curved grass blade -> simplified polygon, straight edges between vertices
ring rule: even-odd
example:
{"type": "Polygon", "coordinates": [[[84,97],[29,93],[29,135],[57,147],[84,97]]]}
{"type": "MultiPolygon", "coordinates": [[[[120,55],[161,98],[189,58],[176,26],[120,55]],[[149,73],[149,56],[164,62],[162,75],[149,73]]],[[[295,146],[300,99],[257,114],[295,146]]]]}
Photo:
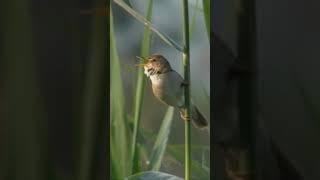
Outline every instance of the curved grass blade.
{"type": "Polygon", "coordinates": [[[205,22],[206,27],[209,40],[210,40],[210,0],[203,0],[203,6],[205,22]]]}
{"type": "Polygon", "coordinates": [[[112,171],[115,172],[112,176],[115,179],[122,179],[129,174],[129,171],[131,166],[131,162],[127,159],[131,159],[129,150],[127,150],[129,145],[129,141],[127,133],[127,128],[125,115],[124,110],[124,97],[121,77],[121,73],[120,62],[116,46],[116,41],[113,26],[113,14],[111,9],[110,14],[110,51],[111,55],[110,60],[111,71],[110,86],[110,116],[110,143],[111,159],[112,171]]]}
{"type": "Polygon", "coordinates": [[[196,3],[193,7],[193,12],[190,28],[190,39],[192,39],[193,33],[195,29],[196,21],[197,9],[199,5],[199,0],[196,0],[196,3]]]}
{"type": "Polygon", "coordinates": [[[190,5],[190,7],[195,8],[193,9],[199,12],[203,12],[203,9],[198,6],[197,3],[193,4],[194,3],[189,3],[190,5]]]}
{"type": "Polygon", "coordinates": [[[124,1],[128,6],[132,8],[133,7],[130,0],[124,0],[124,1]]]}
{"type": "Polygon", "coordinates": [[[173,47],[179,51],[182,52],[184,52],[184,48],[182,47],[168,36],[166,34],[162,33],[156,29],[152,23],[147,20],[141,15],[137,12],[131,8],[122,0],[115,0],[113,1],[125,10],[135,18],[142,23],[147,27],[153,31],[155,33],[165,42],[169,45],[173,47]]]}
{"type": "MultiPolygon", "coordinates": [[[[137,143],[138,145],[137,139],[139,128],[141,116],[142,107],[144,91],[145,83],[144,70],[143,68],[139,68],[138,73],[137,85],[135,98],[134,103],[135,101],[134,108],[135,106],[134,113],[134,127],[133,132],[132,149],[131,154],[132,152],[132,160],[133,164],[132,169],[132,173],[135,173],[139,171],[139,167],[138,148],[137,143]]],[[[150,47],[151,32],[149,28],[145,27],[143,37],[141,51],[141,56],[144,57],[149,55],[150,47]]],[[[147,13],[146,17],[149,22],[151,19],[152,14],[153,0],[150,0],[149,4],[147,8],[147,13]]]]}
{"type": "Polygon", "coordinates": [[[174,113],[174,109],[173,107],[169,107],[165,115],[161,126],[155,143],[152,151],[149,169],[155,171],[159,171],[160,169],[163,156],[164,155],[168,140],[170,132],[174,113]]]}

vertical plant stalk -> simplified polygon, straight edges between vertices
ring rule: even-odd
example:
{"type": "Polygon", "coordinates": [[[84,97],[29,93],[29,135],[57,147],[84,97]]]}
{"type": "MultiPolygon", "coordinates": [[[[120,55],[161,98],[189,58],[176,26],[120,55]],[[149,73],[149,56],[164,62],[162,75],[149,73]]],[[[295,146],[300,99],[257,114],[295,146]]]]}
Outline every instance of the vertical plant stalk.
{"type": "MultiPolygon", "coordinates": [[[[139,68],[138,73],[137,86],[135,98],[134,121],[133,137],[132,146],[132,160],[133,164],[132,169],[132,173],[138,172],[139,171],[138,150],[137,138],[138,134],[138,130],[140,123],[142,106],[143,102],[144,89],[145,85],[145,78],[143,72],[143,68],[139,68]]],[[[144,31],[142,44],[141,49],[141,56],[144,57],[148,55],[150,50],[150,41],[151,33],[150,29],[146,26],[145,25],[144,31]]],[[[150,0],[147,9],[147,13],[146,18],[149,22],[150,21],[152,14],[152,10],[153,0],[150,0]]]]}
{"type": "MultiPolygon", "coordinates": [[[[186,109],[185,114],[187,117],[191,117],[190,108],[190,56],[189,35],[189,19],[188,4],[188,0],[183,0],[183,14],[184,22],[183,26],[184,38],[184,49],[183,56],[184,74],[184,78],[188,86],[185,86],[185,105],[186,109]]],[[[190,170],[191,164],[191,125],[190,121],[185,121],[185,180],[190,180],[191,172],[191,168],[190,170]]]]}

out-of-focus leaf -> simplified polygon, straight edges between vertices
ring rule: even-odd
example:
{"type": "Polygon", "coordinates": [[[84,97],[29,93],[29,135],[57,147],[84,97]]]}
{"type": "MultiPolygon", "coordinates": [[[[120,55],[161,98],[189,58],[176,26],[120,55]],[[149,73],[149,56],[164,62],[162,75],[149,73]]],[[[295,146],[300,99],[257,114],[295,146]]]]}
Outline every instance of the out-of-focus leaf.
{"type": "Polygon", "coordinates": [[[190,7],[195,8],[193,9],[199,12],[203,12],[203,9],[198,6],[197,4],[189,3],[190,7]]]}
{"type": "Polygon", "coordinates": [[[130,1],[131,0],[124,0],[124,1],[128,6],[132,8],[133,7],[130,1]]]}
{"type": "Polygon", "coordinates": [[[127,177],[126,180],[183,180],[182,178],[169,174],[161,172],[155,171],[146,171],[141,173],[140,173],[127,177]]]}
{"type": "Polygon", "coordinates": [[[111,10],[110,15],[110,51],[111,55],[110,62],[111,69],[110,80],[111,81],[110,88],[110,124],[110,145],[112,172],[113,172],[112,177],[114,179],[122,179],[129,174],[130,168],[131,166],[129,146],[129,141],[127,132],[128,128],[126,123],[124,107],[124,99],[121,75],[120,72],[121,72],[119,56],[118,55],[116,41],[113,26],[113,15],[111,10]]]}
{"type": "Polygon", "coordinates": [[[190,39],[192,39],[193,33],[195,29],[196,21],[196,16],[198,12],[197,13],[197,9],[199,5],[199,0],[196,0],[196,3],[194,7],[193,5],[193,12],[190,28],[190,39]]]}
{"type": "MultiPolygon", "coordinates": [[[[140,171],[139,163],[140,159],[139,157],[138,159],[139,151],[137,150],[138,144],[138,138],[141,114],[142,110],[143,99],[145,83],[144,69],[140,68],[138,71],[138,75],[136,93],[134,101],[134,127],[133,132],[132,151],[133,165],[132,169],[132,173],[136,173],[136,172],[140,171]]],[[[145,27],[143,37],[141,48],[141,57],[145,57],[145,56],[149,55],[150,47],[151,32],[150,29],[145,27]]],[[[146,17],[149,22],[151,19],[152,14],[153,0],[150,0],[147,9],[147,13],[146,17]]]]}
{"type": "Polygon", "coordinates": [[[205,22],[206,27],[209,40],[210,40],[210,0],[203,0],[203,6],[205,22]]]}
{"type": "Polygon", "coordinates": [[[47,148],[48,140],[47,124],[46,103],[43,103],[43,94],[38,75],[40,69],[37,65],[38,58],[35,53],[37,49],[35,45],[34,30],[35,26],[33,23],[34,18],[32,10],[30,6],[31,2],[29,1],[9,0],[11,1],[1,1],[1,29],[0,52],[1,50],[0,75],[1,73],[0,82],[0,110],[0,124],[1,128],[0,143],[0,179],[25,179],[40,180],[48,178],[47,172],[53,169],[46,165],[48,164],[47,148]]]}
{"type": "Polygon", "coordinates": [[[174,109],[173,107],[169,107],[167,110],[160,129],[155,143],[153,149],[150,160],[150,169],[154,171],[159,171],[159,170],[161,166],[162,159],[165,152],[168,140],[170,134],[171,126],[173,118],[174,113],[174,109]]]}
{"type": "Polygon", "coordinates": [[[81,180],[94,179],[95,174],[93,166],[94,167],[97,161],[100,161],[96,155],[98,150],[96,145],[95,147],[96,140],[104,130],[99,124],[105,123],[107,121],[101,120],[106,118],[105,108],[106,104],[105,100],[107,96],[106,91],[107,86],[105,82],[107,74],[105,54],[105,37],[109,35],[105,33],[105,17],[94,16],[92,17],[91,32],[92,35],[90,40],[88,61],[86,68],[86,74],[84,79],[83,94],[83,105],[82,118],[81,125],[82,129],[81,136],[81,142],[79,148],[79,162],[78,177],[76,177],[77,180],[81,180]]]}

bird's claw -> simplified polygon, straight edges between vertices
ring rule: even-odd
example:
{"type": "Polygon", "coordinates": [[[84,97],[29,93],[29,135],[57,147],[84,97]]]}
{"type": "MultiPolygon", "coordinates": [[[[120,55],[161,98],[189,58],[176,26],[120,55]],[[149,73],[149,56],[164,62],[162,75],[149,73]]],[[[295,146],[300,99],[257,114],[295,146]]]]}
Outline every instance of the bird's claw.
{"type": "Polygon", "coordinates": [[[182,119],[182,120],[186,121],[190,121],[190,118],[187,114],[185,110],[181,111],[180,110],[180,115],[182,119]]]}
{"type": "Polygon", "coordinates": [[[184,80],[181,84],[181,86],[189,86],[189,83],[185,81],[184,80]]]}

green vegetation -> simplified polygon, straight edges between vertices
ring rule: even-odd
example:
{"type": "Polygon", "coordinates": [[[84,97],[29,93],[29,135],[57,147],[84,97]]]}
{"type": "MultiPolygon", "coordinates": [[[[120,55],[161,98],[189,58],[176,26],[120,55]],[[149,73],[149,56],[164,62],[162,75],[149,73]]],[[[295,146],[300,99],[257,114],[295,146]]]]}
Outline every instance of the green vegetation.
{"type": "MultiPolygon", "coordinates": [[[[206,162],[203,157],[209,153],[209,147],[205,146],[200,146],[194,147],[191,142],[191,122],[185,123],[185,145],[169,144],[169,139],[172,126],[172,122],[174,119],[174,108],[168,108],[165,114],[158,132],[149,132],[141,127],[141,116],[145,111],[143,108],[145,89],[145,78],[142,68],[137,71],[137,78],[134,87],[136,89],[132,107],[133,111],[133,115],[129,114],[130,109],[125,109],[124,102],[126,97],[122,89],[123,86],[121,78],[120,55],[118,51],[116,36],[114,30],[113,14],[111,9],[110,20],[110,30],[111,70],[111,103],[111,113],[110,117],[111,129],[110,137],[111,157],[111,179],[122,179],[127,178],[128,180],[145,178],[150,179],[158,178],[165,179],[169,177],[176,179],[180,179],[176,176],[160,172],[163,171],[162,165],[165,163],[164,157],[165,155],[184,165],[185,167],[185,175],[184,179],[193,179],[192,177],[203,179],[209,179],[209,162],[206,162]],[[195,159],[192,152],[198,153],[202,159],[200,161],[195,159]],[[146,167],[142,164],[147,161],[146,167]],[[147,144],[153,144],[151,148],[147,144]]],[[[183,22],[184,42],[182,46],[164,33],[159,31],[152,23],[153,0],[148,1],[145,17],[133,9],[132,5],[127,2],[120,0],[114,0],[114,3],[120,7],[131,16],[140,22],[144,27],[143,38],[141,42],[141,49],[140,56],[144,57],[149,55],[152,48],[150,43],[153,32],[168,45],[182,53],[185,79],[190,83],[190,54],[189,41],[190,37],[189,28],[194,29],[195,19],[196,13],[195,9],[198,8],[198,2],[194,9],[190,27],[189,26],[189,5],[187,0],[183,0],[183,22]]],[[[189,106],[190,87],[186,87],[186,105],[189,106]]],[[[206,16],[210,13],[206,7],[203,15],[206,16]]],[[[204,18],[208,24],[207,19],[208,17],[204,18]]],[[[191,111],[186,111],[189,115],[191,111]]],[[[206,24],[207,28],[211,25],[206,24]]],[[[210,1],[206,1],[206,4],[210,1]]]]}

